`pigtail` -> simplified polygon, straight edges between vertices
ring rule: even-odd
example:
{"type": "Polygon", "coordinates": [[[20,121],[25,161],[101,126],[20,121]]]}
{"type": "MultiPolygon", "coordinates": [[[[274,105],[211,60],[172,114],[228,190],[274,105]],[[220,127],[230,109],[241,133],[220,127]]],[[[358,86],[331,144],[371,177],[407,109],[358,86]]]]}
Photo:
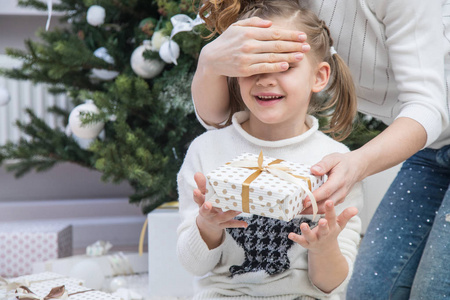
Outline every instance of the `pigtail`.
{"type": "Polygon", "coordinates": [[[329,61],[331,68],[331,81],[328,86],[327,91],[329,95],[329,98],[322,109],[324,111],[331,110],[328,128],[323,131],[329,133],[335,140],[342,141],[350,134],[353,128],[353,123],[357,110],[357,101],[356,92],[351,73],[347,65],[337,53],[330,55],[329,61]]]}

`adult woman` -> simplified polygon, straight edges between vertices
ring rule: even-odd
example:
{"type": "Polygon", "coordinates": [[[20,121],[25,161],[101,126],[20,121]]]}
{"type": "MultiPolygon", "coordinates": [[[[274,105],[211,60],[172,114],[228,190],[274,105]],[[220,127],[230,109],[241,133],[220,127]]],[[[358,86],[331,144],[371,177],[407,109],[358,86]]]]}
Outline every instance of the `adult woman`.
{"type": "MultiPolygon", "coordinates": [[[[449,58],[449,44],[446,34],[448,0],[427,2],[418,0],[375,1],[359,0],[307,0],[299,1],[315,12],[328,24],[337,51],[349,65],[358,91],[358,109],[379,118],[390,125],[385,131],[361,148],[346,154],[330,154],[314,166],[311,171],[317,175],[329,173],[329,181],[313,194],[319,202],[329,199],[339,204],[354,184],[368,176],[407,160],[375,213],[361,246],[353,277],[347,293],[348,299],[439,299],[449,294],[450,269],[443,267],[441,259],[449,256],[450,224],[444,220],[450,210],[449,173],[450,129],[445,129],[448,125],[447,92],[450,71],[444,67],[449,58]]],[[[228,110],[228,92],[226,88],[226,76],[245,76],[270,71],[278,72],[284,70],[286,63],[301,60],[302,40],[299,32],[276,31],[270,28],[270,24],[258,18],[245,23],[237,22],[224,31],[223,35],[233,35],[235,39],[226,43],[219,37],[202,50],[192,89],[198,115],[207,123],[218,123],[226,119],[228,110]],[[208,90],[214,90],[217,97],[210,99],[208,90]]],[[[209,2],[204,7],[216,28],[225,30],[244,5],[246,1],[216,1],[214,6],[209,2]]]]}

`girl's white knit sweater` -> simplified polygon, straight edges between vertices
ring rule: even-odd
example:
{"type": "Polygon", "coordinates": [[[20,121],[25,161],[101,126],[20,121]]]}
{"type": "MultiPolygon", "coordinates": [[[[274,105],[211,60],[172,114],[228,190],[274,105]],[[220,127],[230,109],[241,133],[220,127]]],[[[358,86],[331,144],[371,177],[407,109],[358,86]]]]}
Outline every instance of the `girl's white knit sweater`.
{"type": "MultiPolygon", "coordinates": [[[[361,223],[358,216],[351,219],[338,238],[342,253],[347,259],[350,271],[345,281],[330,294],[323,293],[310,282],[308,275],[308,253],[306,249],[287,239],[287,233],[298,229],[299,217],[290,223],[268,218],[263,219],[249,214],[240,214],[248,221],[256,226],[256,230],[244,229],[226,230],[222,244],[218,247],[210,251],[200,236],[196,223],[198,212],[198,206],[193,199],[193,191],[196,187],[193,175],[197,172],[207,173],[245,152],[257,154],[262,150],[265,156],[312,165],[328,154],[335,152],[348,152],[347,147],[331,139],[318,130],[318,120],[310,116],[306,117],[309,130],[304,134],[288,139],[276,141],[264,141],[250,135],[239,125],[248,119],[248,112],[240,112],[234,115],[232,125],[223,129],[209,131],[196,138],[191,144],[182,167],[178,175],[179,202],[182,222],[178,229],[178,242],[177,249],[179,260],[185,268],[196,276],[196,295],[194,299],[218,299],[231,296],[235,299],[256,299],[260,297],[267,299],[339,299],[339,294],[344,290],[350,276],[360,239],[361,223]]],[[[362,208],[362,187],[359,182],[353,189],[342,204],[336,207],[337,213],[350,206],[362,208]]],[[[212,188],[208,185],[206,199],[212,195],[212,188]]]]}

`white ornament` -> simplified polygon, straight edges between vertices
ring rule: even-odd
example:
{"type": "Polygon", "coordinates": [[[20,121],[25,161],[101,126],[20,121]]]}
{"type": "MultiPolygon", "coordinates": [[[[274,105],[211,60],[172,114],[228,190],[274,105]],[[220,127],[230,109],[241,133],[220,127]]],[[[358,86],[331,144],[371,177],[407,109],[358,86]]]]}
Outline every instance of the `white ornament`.
{"type": "Polygon", "coordinates": [[[93,104],[92,100],[87,100],[85,104],[79,105],[73,109],[69,116],[69,125],[71,130],[73,134],[82,139],[92,139],[97,137],[102,130],[104,126],[104,122],[99,122],[86,124],[82,124],[80,112],[98,114],[99,112],[98,108],[93,104]]]}
{"type": "Polygon", "coordinates": [[[127,281],[122,277],[116,277],[112,279],[110,283],[110,290],[111,292],[115,292],[120,288],[126,288],[127,286],[127,281]]]}
{"type": "Polygon", "coordinates": [[[150,79],[155,77],[160,74],[164,67],[164,62],[156,59],[152,59],[148,60],[143,58],[143,52],[147,50],[152,50],[151,41],[144,41],[144,44],[136,48],[133,52],[131,56],[130,63],[132,68],[135,73],[141,77],[146,79],[150,79]]]}
{"type": "Polygon", "coordinates": [[[87,287],[98,290],[102,289],[105,278],[103,271],[99,263],[91,259],[86,259],[88,260],[83,260],[75,264],[71,269],[69,273],[70,277],[78,278],[84,280],[87,287]]]}
{"type": "Polygon", "coordinates": [[[154,51],[159,51],[163,43],[169,40],[169,37],[164,35],[163,34],[161,31],[157,31],[152,35],[151,44],[154,51]]]}
{"type": "Polygon", "coordinates": [[[124,288],[119,288],[118,290],[111,294],[118,297],[122,300],[140,300],[144,299],[143,296],[136,292],[132,290],[124,288]]]}
{"type": "Polygon", "coordinates": [[[102,7],[97,5],[93,5],[88,9],[87,13],[87,17],[86,17],[88,24],[89,24],[93,26],[98,26],[103,24],[105,19],[105,9],[102,7]]]}
{"type": "Polygon", "coordinates": [[[178,44],[174,41],[172,40],[168,40],[162,44],[160,50],[159,49],[159,54],[162,60],[167,63],[172,63],[177,64],[177,60],[180,54],[180,48],[178,44]]]}
{"type": "MultiPolygon", "coordinates": [[[[108,70],[102,69],[97,69],[95,68],[91,70],[94,76],[95,77],[104,80],[111,80],[118,76],[119,72],[115,71],[108,70]]],[[[101,48],[96,49],[93,54],[97,57],[112,65],[114,64],[114,58],[110,55],[105,47],[101,47],[101,48]]]]}
{"type": "Polygon", "coordinates": [[[6,88],[0,87],[0,106],[4,106],[8,104],[10,102],[11,98],[9,92],[6,88]]]}

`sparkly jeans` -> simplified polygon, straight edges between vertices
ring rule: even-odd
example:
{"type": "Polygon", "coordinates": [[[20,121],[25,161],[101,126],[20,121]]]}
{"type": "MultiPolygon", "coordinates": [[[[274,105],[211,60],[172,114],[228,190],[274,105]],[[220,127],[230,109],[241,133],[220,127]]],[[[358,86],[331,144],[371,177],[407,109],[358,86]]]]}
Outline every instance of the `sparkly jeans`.
{"type": "Polygon", "coordinates": [[[429,300],[450,298],[450,191],[449,187],[450,177],[450,145],[437,150],[424,149],[406,161],[381,202],[369,225],[367,232],[362,241],[355,265],[353,274],[347,290],[347,300],[394,299],[424,299],[429,300]]]}

